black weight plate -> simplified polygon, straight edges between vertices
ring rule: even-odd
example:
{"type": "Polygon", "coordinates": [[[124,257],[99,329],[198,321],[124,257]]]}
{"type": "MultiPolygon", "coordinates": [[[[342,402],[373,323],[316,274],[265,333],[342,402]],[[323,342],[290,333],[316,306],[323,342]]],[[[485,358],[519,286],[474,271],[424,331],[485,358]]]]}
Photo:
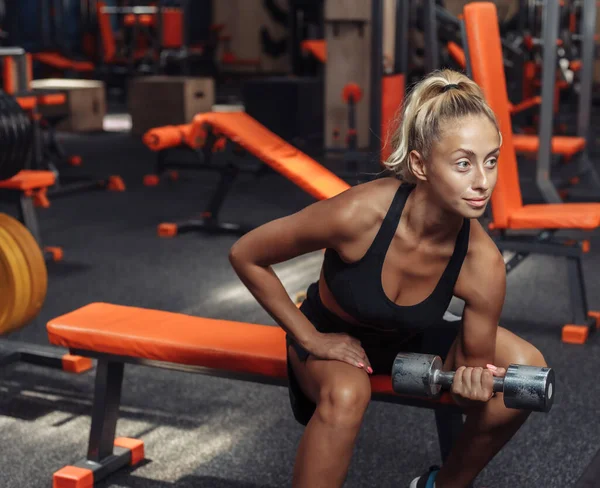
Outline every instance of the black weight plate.
{"type": "Polygon", "coordinates": [[[11,141],[9,140],[7,122],[4,120],[7,119],[9,110],[6,101],[4,92],[0,92],[0,146],[2,149],[0,152],[0,180],[7,179],[6,175],[8,175],[7,162],[10,158],[10,154],[12,150],[11,145],[11,141]]]}
{"type": "Polygon", "coordinates": [[[17,167],[16,160],[18,148],[17,146],[18,140],[18,129],[16,121],[15,107],[10,96],[4,94],[3,101],[3,105],[0,109],[3,114],[2,124],[4,131],[3,143],[2,145],[6,152],[6,157],[2,169],[2,173],[0,176],[3,179],[7,179],[13,176],[18,172],[17,167]]]}

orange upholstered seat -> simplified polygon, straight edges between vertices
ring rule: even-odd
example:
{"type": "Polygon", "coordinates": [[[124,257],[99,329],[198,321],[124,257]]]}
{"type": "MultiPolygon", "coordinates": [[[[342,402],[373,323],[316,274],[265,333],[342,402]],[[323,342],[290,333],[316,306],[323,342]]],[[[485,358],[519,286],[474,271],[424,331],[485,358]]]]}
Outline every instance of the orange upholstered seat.
{"type": "MultiPolygon", "coordinates": [[[[594,229],[600,225],[600,204],[592,203],[558,203],[534,205],[523,205],[515,148],[515,137],[512,132],[511,118],[507,93],[497,12],[495,5],[489,2],[471,2],[464,7],[464,15],[467,41],[471,55],[471,67],[474,81],[481,87],[488,103],[496,115],[502,135],[502,149],[499,157],[497,185],[492,195],[492,205],[493,227],[497,229],[580,229],[587,230],[594,229]]],[[[569,149],[577,148],[582,142],[572,145],[569,149]]],[[[535,139],[529,141],[535,148],[535,139]]],[[[574,139],[578,138],[560,138],[557,140],[574,139]]]]}
{"type": "MultiPolygon", "coordinates": [[[[47,325],[48,336],[51,343],[67,348],[125,357],[140,358],[169,363],[174,363],[241,373],[255,374],[284,379],[287,375],[285,332],[279,327],[197,317],[176,313],[103,303],[93,303],[51,320],[47,325]]],[[[372,393],[394,395],[390,376],[376,375],[371,377],[372,393]]],[[[452,403],[448,395],[443,395],[439,403],[452,403]]]]}
{"type": "MultiPolygon", "coordinates": [[[[551,153],[570,157],[581,151],[586,147],[586,139],[581,137],[555,136],[551,140],[551,153]]],[[[536,153],[539,149],[539,137],[533,135],[519,134],[514,134],[513,139],[514,147],[517,152],[528,153],[536,153]]]]}
{"type": "Polygon", "coordinates": [[[194,130],[190,136],[192,140],[201,135],[204,124],[209,124],[235,143],[239,145],[283,175],[305,191],[320,200],[332,197],[348,189],[349,185],[343,180],[311,158],[278,136],[247,114],[243,112],[210,112],[196,115],[193,121],[194,130]]]}
{"type": "Polygon", "coordinates": [[[0,181],[0,189],[7,189],[23,191],[42,189],[47,188],[55,184],[55,175],[52,171],[34,170],[23,170],[8,180],[0,181]]]}

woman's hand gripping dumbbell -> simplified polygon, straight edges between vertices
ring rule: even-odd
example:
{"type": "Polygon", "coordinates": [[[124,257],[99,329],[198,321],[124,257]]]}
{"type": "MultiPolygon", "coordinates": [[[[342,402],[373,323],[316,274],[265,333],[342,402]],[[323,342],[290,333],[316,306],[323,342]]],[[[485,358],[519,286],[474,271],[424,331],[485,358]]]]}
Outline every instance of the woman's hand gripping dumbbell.
{"type": "MultiPolygon", "coordinates": [[[[511,364],[507,369],[504,377],[493,376],[493,391],[503,393],[504,402],[507,408],[547,412],[551,409],[554,400],[555,386],[555,377],[554,372],[551,368],[519,365],[511,364]]],[[[392,371],[392,383],[395,393],[430,398],[438,397],[441,391],[451,389],[456,372],[442,372],[442,361],[439,356],[413,353],[399,353],[395,359],[392,371]]]]}

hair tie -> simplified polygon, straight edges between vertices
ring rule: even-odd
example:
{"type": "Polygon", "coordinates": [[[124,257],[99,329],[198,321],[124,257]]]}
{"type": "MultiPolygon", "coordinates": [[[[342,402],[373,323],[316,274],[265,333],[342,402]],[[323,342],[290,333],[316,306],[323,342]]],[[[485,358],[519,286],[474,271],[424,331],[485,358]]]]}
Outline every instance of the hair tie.
{"type": "Polygon", "coordinates": [[[459,89],[459,85],[457,84],[446,84],[442,89],[442,93],[444,93],[451,89],[456,88],[454,89],[459,89]]]}

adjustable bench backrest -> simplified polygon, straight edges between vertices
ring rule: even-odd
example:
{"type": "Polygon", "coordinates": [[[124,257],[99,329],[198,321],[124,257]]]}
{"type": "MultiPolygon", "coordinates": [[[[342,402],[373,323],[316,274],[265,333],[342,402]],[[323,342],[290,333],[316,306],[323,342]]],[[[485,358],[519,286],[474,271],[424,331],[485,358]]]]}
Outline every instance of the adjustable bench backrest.
{"type": "Polygon", "coordinates": [[[490,2],[474,2],[464,6],[464,18],[470,64],[473,80],[482,88],[485,98],[497,117],[502,135],[502,145],[498,165],[498,181],[491,198],[493,222],[496,228],[507,228],[510,214],[523,206],[516,155],[512,137],[512,127],[503,61],[503,57],[496,6],[490,2]]]}

